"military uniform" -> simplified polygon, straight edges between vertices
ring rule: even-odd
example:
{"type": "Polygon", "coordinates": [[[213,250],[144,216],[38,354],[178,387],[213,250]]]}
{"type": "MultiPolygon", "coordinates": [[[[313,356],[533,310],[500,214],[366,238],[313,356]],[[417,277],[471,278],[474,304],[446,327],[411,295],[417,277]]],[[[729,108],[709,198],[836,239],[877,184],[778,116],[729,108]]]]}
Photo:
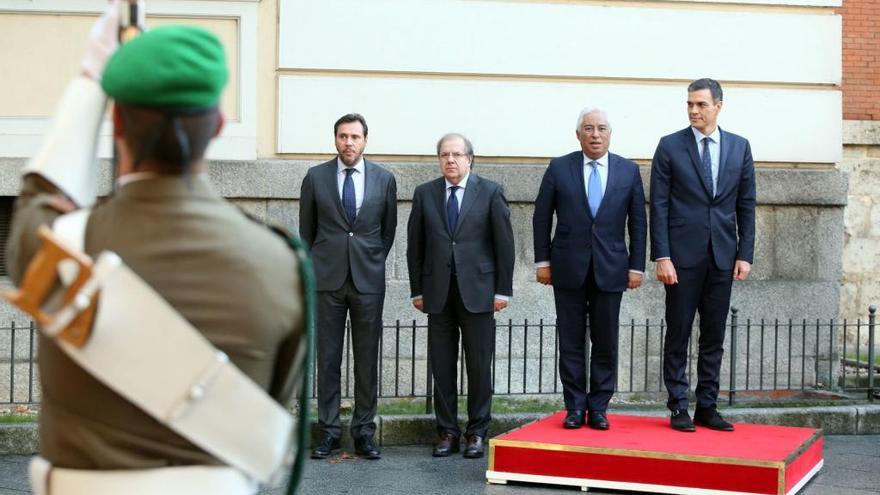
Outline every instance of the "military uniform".
{"type": "MultiPolygon", "coordinates": [[[[248,389],[254,384],[285,406],[299,382],[295,364],[303,361],[303,286],[296,256],[285,239],[244,216],[215,191],[204,174],[187,174],[188,162],[182,162],[180,174],[135,173],[123,176],[114,195],[90,211],[81,239],[83,252],[94,258],[105,251],[118,254],[125,266],[161,297],[194,331],[208,340],[204,347],[242,371],[248,389]]],[[[91,493],[90,486],[104,486],[100,472],[161,472],[149,481],[155,487],[171,479],[170,493],[175,493],[174,478],[184,471],[153,469],[177,466],[218,466],[225,463],[200,446],[187,431],[154,414],[147,413],[117,387],[118,393],[104,380],[97,379],[72,358],[68,348],[41,332],[39,363],[43,395],[40,422],[41,463],[69,474],[67,483],[78,487],[61,493],[91,493]],[[90,476],[80,485],[79,472],[90,476]]],[[[156,29],[125,45],[109,60],[102,84],[104,92],[120,102],[155,108],[166,115],[162,125],[175,125],[177,116],[215,107],[226,80],[225,56],[215,36],[197,28],[169,27],[156,29]]],[[[55,223],[72,205],[87,206],[94,198],[94,185],[82,177],[95,177],[93,158],[70,152],[70,167],[64,163],[64,148],[76,145],[63,127],[73,108],[81,107],[85,127],[95,128],[101,117],[102,95],[94,80],[77,78],[64,98],[46,144],[25,170],[24,185],[16,206],[7,252],[12,280],[19,284],[39,247],[37,228],[55,223]]],[[[217,431],[250,429],[249,418],[237,416],[235,402],[228,402],[228,422],[217,431]]],[[[137,314],[138,300],[134,300],[124,321],[152,321],[152,314],[137,314]]],[[[146,374],[174,364],[159,360],[133,372],[146,374]]],[[[253,476],[244,468],[245,489],[233,493],[251,492],[253,476]]],[[[35,486],[37,493],[48,492],[48,473],[43,487],[35,486]]],[[[98,312],[117,309],[102,307],[98,298],[98,312]]],[[[225,473],[213,480],[222,485],[225,473]]],[[[156,389],[168,385],[157,379],[156,389]]]]}
{"type": "MultiPolygon", "coordinates": [[[[191,191],[182,177],[164,176],[139,180],[122,186],[112,198],[94,209],[87,226],[85,249],[90,256],[107,250],[116,252],[127,264],[251,378],[282,403],[289,399],[292,362],[301,329],[301,290],[295,257],[282,238],[248,219],[218,195],[205,177],[193,177],[191,191]]],[[[153,419],[88,374],[65,356],[51,340],[41,335],[39,365],[43,393],[40,418],[41,454],[55,465],[81,469],[123,469],[192,464],[217,464],[216,460],[153,419]]],[[[16,207],[7,255],[13,281],[18,282],[36,247],[36,227],[51,224],[59,214],[50,196],[58,190],[34,176],[29,176],[16,207]]],[[[230,428],[247,428],[247,418],[239,418],[230,410],[230,428]]]]}

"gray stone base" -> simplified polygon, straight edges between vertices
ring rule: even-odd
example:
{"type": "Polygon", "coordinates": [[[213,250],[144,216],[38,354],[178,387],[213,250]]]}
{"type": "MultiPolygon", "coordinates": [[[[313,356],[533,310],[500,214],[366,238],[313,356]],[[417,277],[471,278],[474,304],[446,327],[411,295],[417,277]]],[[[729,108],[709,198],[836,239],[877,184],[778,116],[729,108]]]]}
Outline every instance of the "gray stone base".
{"type": "MultiPolygon", "coordinates": [[[[826,435],[880,435],[880,404],[827,407],[745,408],[722,409],[725,418],[734,422],[820,428],[826,435]]],[[[377,417],[377,444],[384,446],[411,445],[431,445],[436,435],[433,415],[395,415],[377,417]]],[[[29,455],[38,451],[38,427],[37,423],[0,425],[0,455],[29,455]]],[[[546,413],[495,414],[491,428],[492,435],[498,435],[547,416],[546,413]]],[[[343,421],[342,449],[352,449],[352,441],[348,432],[347,417],[343,421]]],[[[624,413],[648,416],[665,416],[667,412],[657,409],[650,410],[626,411],[624,413]]],[[[313,443],[318,437],[317,427],[313,424],[313,443]]]]}

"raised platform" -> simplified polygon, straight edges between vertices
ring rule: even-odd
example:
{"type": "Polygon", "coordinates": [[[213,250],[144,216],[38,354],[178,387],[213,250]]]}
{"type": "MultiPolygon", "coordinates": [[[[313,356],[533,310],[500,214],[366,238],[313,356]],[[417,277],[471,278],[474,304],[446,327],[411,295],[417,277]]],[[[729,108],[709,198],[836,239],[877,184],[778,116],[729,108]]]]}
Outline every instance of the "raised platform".
{"type": "Polygon", "coordinates": [[[735,494],[789,495],[795,493],[822,468],[822,433],[816,429],[743,424],[736,424],[735,432],[720,432],[698,427],[696,433],[684,433],[671,430],[668,418],[610,415],[611,430],[598,431],[587,428],[568,430],[562,428],[563,411],[489,440],[489,466],[486,476],[490,484],[511,481],[575,486],[661,493],[710,495],[735,494]]]}

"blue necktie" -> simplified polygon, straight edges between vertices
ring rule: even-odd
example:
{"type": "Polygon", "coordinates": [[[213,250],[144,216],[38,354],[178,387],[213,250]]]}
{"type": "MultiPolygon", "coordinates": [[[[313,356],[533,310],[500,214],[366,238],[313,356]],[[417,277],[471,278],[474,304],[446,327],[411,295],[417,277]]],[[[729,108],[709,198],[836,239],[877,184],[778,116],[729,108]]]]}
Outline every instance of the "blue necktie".
{"type": "Polygon", "coordinates": [[[603,194],[600,177],[598,171],[598,164],[595,160],[588,163],[592,169],[588,182],[588,204],[593,217],[595,218],[602,200],[603,194]]]}
{"type": "Polygon", "coordinates": [[[450,186],[449,189],[450,194],[447,203],[447,214],[450,233],[454,233],[456,229],[459,213],[459,207],[456,192],[459,188],[459,186],[450,186]]]}
{"type": "Polygon", "coordinates": [[[342,195],[342,201],[344,209],[348,218],[349,222],[353,224],[356,218],[356,203],[355,190],[352,175],[355,170],[354,168],[346,168],[345,170],[346,176],[344,180],[342,195]]]}
{"type": "Polygon", "coordinates": [[[708,189],[711,195],[714,197],[714,187],[712,173],[712,165],[709,144],[711,140],[709,137],[703,137],[703,152],[702,156],[703,178],[708,189]]]}

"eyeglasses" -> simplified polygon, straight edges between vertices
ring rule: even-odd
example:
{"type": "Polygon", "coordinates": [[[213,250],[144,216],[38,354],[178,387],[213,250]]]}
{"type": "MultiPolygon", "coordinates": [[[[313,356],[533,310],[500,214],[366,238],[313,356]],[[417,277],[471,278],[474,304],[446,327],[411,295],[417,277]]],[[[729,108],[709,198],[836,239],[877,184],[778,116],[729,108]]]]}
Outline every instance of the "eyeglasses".
{"type": "Polygon", "coordinates": [[[445,160],[451,157],[456,161],[460,160],[463,158],[469,156],[465,153],[457,152],[443,152],[438,155],[441,159],[445,160]]]}
{"type": "Polygon", "coordinates": [[[588,134],[592,134],[594,130],[598,131],[601,134],[605,134],[610,131],[610,127],[602,125],[595,127],[590,125],[586,125],[581,129],[588,134]]]}

